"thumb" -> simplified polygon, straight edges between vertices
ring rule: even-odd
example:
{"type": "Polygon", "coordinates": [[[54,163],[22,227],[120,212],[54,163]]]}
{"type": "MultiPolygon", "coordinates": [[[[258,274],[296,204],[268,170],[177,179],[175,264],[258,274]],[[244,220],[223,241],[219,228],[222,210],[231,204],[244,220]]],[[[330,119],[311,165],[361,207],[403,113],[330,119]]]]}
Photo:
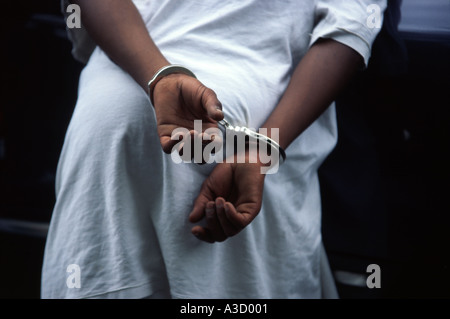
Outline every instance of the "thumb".
{"type": "Polygon", "coordinates": [[[222,105],[220,101],[218,99],[216,93],[212,90],[208,88],[205,87],[205,88],[202,93],[201,100],[203,107],[207,113],[209,117],[213,119],[214,120],[219,121],[223,119],[224,115],[222,109],[222,105]]]}
{"type": "Polygon", "coordinates": [[[216,93],[211,89],[202,84],[199,80],[188,76],[183,78],[181,85],[183,97],[185,101],[194,106],[202,108],[210,118],[216,121],[222,120],[224,117],[222,111],[222,104],[218,99],[216,93]]]}
{"type": "Polygon", "coordinates": [[[216,166],[208,177],[204,181],[200,190],[199,194],[194,202],[194,206],[189,216],[189,222],[195,223],[201,220],[205,216],[205,212],[206,204],[210,201],[215,201],[216,197],[221,196],[226,198],[229,193],[232,186],[232,171],[231,166],[224,163],[221,163],[216,166]]]}
{"type": "Polygon", "coordinates": [[[206,205],[209,201],[213,201],[214,199],[213,195],[207,184],[206,180],[203,184],[199,194],[194,202],[193,208],[190,214],[189,215],[189,222],[194,223],[198,222],[205,217],[205,211],[206,205]]]}

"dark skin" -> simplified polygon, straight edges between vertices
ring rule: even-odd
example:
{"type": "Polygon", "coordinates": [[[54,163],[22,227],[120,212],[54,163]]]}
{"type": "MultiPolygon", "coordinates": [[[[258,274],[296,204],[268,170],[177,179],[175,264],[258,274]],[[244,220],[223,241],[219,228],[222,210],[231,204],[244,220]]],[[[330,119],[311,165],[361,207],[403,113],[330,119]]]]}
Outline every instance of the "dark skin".
{"type": "Polygon", "coordinates": [[[247,151],[245,155],[246,159],[244,163],[237,163],[235,155],[233,160],[229,159],[222,163],[218,164],[202,185],[199,195],[194,203],[194,207],[189,217],[190,221],[194,223],[206,218],[207,227],[195,226],[192,229],[192,233],[200,239],[210,243],[223,241],[228,238],[237,234],[248,225],[257,215],[261,208],[265,175],[261,173],[260,168],[265,165],[258,161],[250,161],[250,156],[258,160],[258,154],[247,151]]]}
{"type": "MultiPolygon", "coordinates": [[[[322,114],[363,64],[362,56],[349,47],[330,39],[322,39],[314,44],[296,67],[287,89],[276,107],[263,126],[270,133],[272,128],[279,128],[279,143],[284,149],[322,114]]],[[[265,175],[261,174],[262,163],[233,163],[227,161],[216,165],[209,177],[205,179],[188,219],[193,223],[206,219],[206,227],[194,225],[191,232],[199,239],[210,243],[223,241],[243,230],[260,213],[265,175]]],[[[147,84],[159,68],[170,64],[153,42],[139,13],[132,2],[128,0],[76,0],[72,2],[81,6],[82,22],[92,37],[102,49],[114,62],[131,75],[142,88],[147,91],[147,84]]],[[[223,119],[221,104],[213,90],[204,86],[199,80],[183,74],[173,74],[165,77],[156,84],[153,95],[157,126],[162,149],[166,153],[170,153],[177,141],[171,140],[172,131],[176,128],[183,127],[191,131],[191,138],[198,138],[202,132],[194,132],[194,120],[203,120],[203,130],[212,127],[217,127],[217,121],[223,119]]],[[[247,153],[247,157],[255,155],[247,153]]]]}
{"type": "MultiPolygon", "coordinates": [[[[363,62],[361,56],[354,50],[333,40],[321,40],[312,47],[298,65],[282,98],[263,126],[270,135],[271,128],[284,128],[279,130],[279,143],[285,150],[294,139],[298,136],[326,109],[361,66],[363,62]]],[[[190,216],[190,221],[195,223],[206,217],[207,227],[196,226],[191,230],[199,239],[209,242],[222,241],[244,229],[257,215],[261,207],[263,185],[265,175],[260,174],[261,163],[251,164],[230,164],[224,163],[218,165],[204,183],[190,216]],[[220,198],[230,190],[241,185],[245,185],[237,199],[225,196],[226,203],[220,198]],[[232,213],[225,222],[224,218],[218,218],[222,212],[221,206],[227,207],[232,213]],[[229,187],[224,191],[220,181],[231,179],[235,182],[224,186],[229,187]],[[235,225],[234,232],[227,232],[229,223],[235,225]],[[204,207],[212,207],[213,213],[206,213],[204,207]],[[238,218],[232,214],[240,214],[240,223],[232,223],[238,218]],[[227,170],[221,167],[227,165],[233,167],[227,170]],[[242,205],[243,201],[249,205],[242,205]]]]}

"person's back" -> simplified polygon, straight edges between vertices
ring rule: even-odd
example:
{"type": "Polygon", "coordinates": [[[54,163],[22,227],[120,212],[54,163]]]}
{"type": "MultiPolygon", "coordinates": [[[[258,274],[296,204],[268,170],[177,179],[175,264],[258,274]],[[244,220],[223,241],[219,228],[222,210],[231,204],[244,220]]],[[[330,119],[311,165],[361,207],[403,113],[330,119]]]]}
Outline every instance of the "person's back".
{"type": "MultiPolygon", "coordinates": [[[[262,177],[250,175],[254,164],[211,164],[175,163],[171,156],[161,152],[161,123],[168,80],[155,87],[152,104],[139,80],[143,76],[133,70],[109,44],[95,50],[81,76],[78,102],[67,135],[58,170],[57,199],[45,253],[42,282],[42,298],[138,298],[149,297],[201,298],[320,298],[323,294],[321,269],[320,198],[317,169],[334,146],[337,139],[334,106],[328,107],[336,90],[333,83],[347,78],[363,59],[367,62],[375,32],[364,30],[354,36],[360,27],[352,24],[348,30],[341,30],[351,19],[366,22],[366,10],[359,5],[349,4],[343,9],[343,1],[305,1],[301,4],[296,1],[139,1],[135,2],[153,42],[168,61],[188,67],[204,85],[216,93],[226,119],[235,125],[257,128],[280,128],[280,144],[286,148],[287,160],[276,173],[262,177]],[[329,56],[317,54],[338,43],[318,42],[318,38],[334,38],[359,52],[347,52],[348,48],[336,47],[334,54],[342,54],[344,71],[329,64],[323,70],[313,66],[316,60],[321,64],[329,56]],[[230,230],[230,209],[238,209],[249,193],[255,210],[241,212],[251,215],[245,229],[230,230]],[[74,264],[80,267],[79,288],[69,283],[66,268],[74,264]],[[229,190],[239,190],[232,197],[220,193],[218,184],[230,180],[229,190]],[[214,207],[198,199],[206,196],[204,182],[212,188],[214,207]],[[328,71],[333,76],[327,85],[319,85],[328,71]],[[308,105],[295,111],[287,111],[307,101],[308,105]],[[319,82],[315,83],[310,71],[317,71],[319,82]],[[312,43],[316,52],[306,57],[312,43]],[[324,88],[325,93],[315,91],[315,87],[324,88]],[[214,245],[203,241],[224,241],[214,245]],[[193,228],[193,222],[203,226],[193,228]]],[[[187,77],[181,83],[195,80],[187,77]]],[[[103,43],[100,35],[96,42],[103,43]]]]}

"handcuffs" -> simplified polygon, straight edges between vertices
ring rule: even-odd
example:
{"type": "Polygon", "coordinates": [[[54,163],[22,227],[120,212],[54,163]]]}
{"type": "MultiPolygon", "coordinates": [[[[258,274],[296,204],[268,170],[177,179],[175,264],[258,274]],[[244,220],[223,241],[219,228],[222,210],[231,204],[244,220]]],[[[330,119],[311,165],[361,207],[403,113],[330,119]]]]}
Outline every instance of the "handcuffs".
{"type": "MultiPolygon", "coordinates": [[[[224,119],[217,122],[227,131],[232,131],[237,134],[243,134],[250,139],[254,139],[258,141],[258,142],[262,142],[269,146],[276,151],[279,155],[280,165],[286,160],[286,154],[284,150],[276,141],[269,137],[252,130],[246,127],[234,126],[224,119]]],[[[148,83],[148,94],[151,101],[153,104],[153,90],[159,80],[168,75],[174,73],[182,73],[192,77],[196,78],[195,74],[188,69],[180,65],[172,64],[159,69],[148,83]]]]}
{"type": "Polygon", "coordinates": [[[224,119],[217,122],[227,131],[233,131],[238,134],[244,134],[250,138],[252,138],[260,142],[262,142],[268,145],[278,153],[280,158],[280,164],[284,163],[286,159],[286,154],[283,148],[274,140],[262,134],[256,132],[246,127],[234,126],[224,119]]]}

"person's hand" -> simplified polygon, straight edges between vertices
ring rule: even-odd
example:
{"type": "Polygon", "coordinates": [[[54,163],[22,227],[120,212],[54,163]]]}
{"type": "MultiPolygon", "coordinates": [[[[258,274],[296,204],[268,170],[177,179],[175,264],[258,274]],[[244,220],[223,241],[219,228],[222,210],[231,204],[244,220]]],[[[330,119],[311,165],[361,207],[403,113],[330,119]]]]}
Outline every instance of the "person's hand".
{"type": "Polygon", "coordinates": [[[247,226],[257,215],[261,209],[263,189],[265,175],[261,173],[261,163],[249,163],[250,156],[247,151],[245,163],[232,163],[228,160],[223,163],[219,163],[204,182],[202,186],[199,194],[194,203],[193,209],[189,216],[190,222],[196,223],[205,218],[206,222],[206,226],[204,227],[197,225],[192,228],[192,233],[201,240],[211,243],[223,241],[229,237],[234,236],[247,226]]]}
{"type": "Polygon", "coordinates": [[[195,78],[182,74],[171,74],[161,79],[155,86],[153,93],[153,98],[157,124],[157,129],[163,151],[169,154],[173,148],[180,140],[171,140],[172,132],[178,128],[184,128],[189,130],[191,140],[198,139],[206,146],[210,137],[203,136],[205,130],[209,128],[218,128],[217,121],[223,120],[222,106],[214,91],[206,87],[195,78]],[[202,132],[194,131],[194,120],[202,120],[202,132]]]}

